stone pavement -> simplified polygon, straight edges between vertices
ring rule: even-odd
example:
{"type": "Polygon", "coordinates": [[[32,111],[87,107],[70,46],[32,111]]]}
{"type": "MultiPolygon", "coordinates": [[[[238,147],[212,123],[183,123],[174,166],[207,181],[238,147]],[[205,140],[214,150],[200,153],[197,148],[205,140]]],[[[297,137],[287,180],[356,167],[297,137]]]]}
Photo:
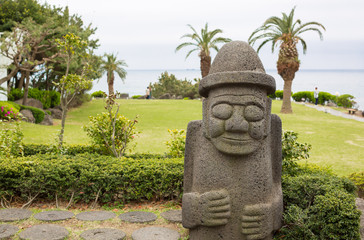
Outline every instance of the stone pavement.
{"type": "MultiPolygon", "coordinates": [[[[82,212],[76,215],[69,211],[45,211],[35,214],[31,211],[26,209],[10,208],[12,209],[0,209],[0,240],[7,239],[51,240],[74,239],[69,236],[70,232],[57,221],[77,220],[78,221],[97,221],[95,229],[89,229],[82,232],[77,239],[92,240],[119,240],[126,239],[127,235],[122,229],[110,228],[99,228],[97,225],[101,221],[113,219],[117,216],[114,212],[108,211],[94,211],[82,212]],[[42,222],[38,224],[21,229],[18,224],[32,217],[42,222]]],[[[181,239],[180,233],[174,229],[165,227],[145,225],[133,231],[128,239],[137,240],[176,240],[181,239]]],[[[134,211],[121,214],[117,217],[121,222],[140,223],[153,223],[159,217],[152,212],[138,211],[134,211]]],[[[182,223],[182,217],[181,210],[171,210],[161,214],[161,217],[168,221],[175,223],[182,223]]]]}

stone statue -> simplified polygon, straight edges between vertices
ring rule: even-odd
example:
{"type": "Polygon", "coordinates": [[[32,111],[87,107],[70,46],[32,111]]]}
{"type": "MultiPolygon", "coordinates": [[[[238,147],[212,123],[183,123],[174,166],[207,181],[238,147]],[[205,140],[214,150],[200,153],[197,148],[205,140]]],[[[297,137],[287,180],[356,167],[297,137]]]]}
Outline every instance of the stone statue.
{"type": "Polygon", "coordinates": [[[190,229],[190,240],[241,240],[272,239],[273,232],[281,227],[283,207],[281,184],[281,122],[279,117],[271,114],[271,100],[266,96],[275,92],[275,82],[274,78],[266,74],[263,66],[256,52],[246,42],[236,41],[224,45],[217,55],[212,65],[209,75],[201,80],[199,89],[201,96],[206,97],[203,101],[203,121],[191,121],[188,126],[186,143],[185,160],[183,207],[183,226],[190,229]]]}

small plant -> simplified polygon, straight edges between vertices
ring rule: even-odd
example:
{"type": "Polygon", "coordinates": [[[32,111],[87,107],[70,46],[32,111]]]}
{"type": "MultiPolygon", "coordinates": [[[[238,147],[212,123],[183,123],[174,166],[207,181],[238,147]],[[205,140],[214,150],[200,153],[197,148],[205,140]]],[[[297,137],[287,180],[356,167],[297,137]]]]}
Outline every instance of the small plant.
{"type": "Polygon", "coordinates": [[[84,129],[92,140],[94,145],[112,154],[116,157],[120,157],[124,155],[128,147],[131,152],[130,144],[134,138],[135,134],[137,134],[135,127],[137,120],[129,120],[124,116],[118,113],[119,109],[119,105],[115,101],[115,94],[107,97],[105,109],[108,111],[97,115],[98,116],[89,116],[90,124],[84,127],[84,129]],[[116,111],[112,111],[114,106],[118,106],[117,107],[116,111]]]}
{"type": "Polygon", "coordinates": [[[299,143],[297,142],[298,134],[292,131],[283,131],[282,134],[282,166],[283,172],[294,175],[297,169],[298,165],[297,161],[301,160],[302,159],[308,159],[309,157],[309,152],[311,148],[311,145],[306,143],[299,143]]]}
{"type": "Polygon", "coordinates": [[[363,172],[353,173],[349,176],[349,178],[352,182],[353,181],[357,188],[359,197],[364,197],[364,170],[363,172]]]}
{"type": "Polygon", "coordinates": [[[1,125],[0,126],[0,156],[3,157],[8,157],[6,158],[13,157],[22,156],[23,154],[23,146],[22,142],[23,140],[23,136],[24,136],[20,128],[20,126],[19,122],[7,122],[3,120],[0,120],[1,125]]]}
{"type": "Polygon", "coordinates": [[[169,150],[168,155],[172,156],[173,157],[184,157],[185,150],[185,146],[186,136],[185,130],[180,130],[176,129],[172,130],[168,129],[168,133],[169,132],[171,136],[171,140],[166,142],[166,144],[169,150]]]}
{"type": "Polygon", "coordinates": [[[0,102],[0,121],[1,119],[8,120],[17,120],[20,118],[18,109],[15,108],[11,103],[7,102],[0,102]]]}

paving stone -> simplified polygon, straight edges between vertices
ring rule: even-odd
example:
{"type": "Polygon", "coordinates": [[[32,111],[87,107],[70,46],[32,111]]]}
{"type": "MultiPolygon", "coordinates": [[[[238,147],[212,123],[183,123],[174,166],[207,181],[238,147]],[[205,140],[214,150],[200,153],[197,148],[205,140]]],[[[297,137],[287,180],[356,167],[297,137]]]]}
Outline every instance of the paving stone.
{"type": "Polygon", "coordinates": [[[160,214],[161,216],[167,220],[172,222],[176,222],[181,223],[182,221],[182,210],[169,210],[171,211],[167,211],[160,214]]]}
{"type": "Polygon", "coordinates": [[[91,229],[83,232],[80,236],[82,239],[87,240],[121,240],[125,238],[126,236],[126,234],[122,231],[118,229],[106,228],[98,228],[96,229],[91,229]]]}
{"type": "Polygon", "coordinates": [[[91,211],[89,212],[83,212],[76,215],[76,218],[80,220],[87,221],[99,221],[111,219],[115,217],[116,216],[115,213],[110,212],[106,211],[91,211]]]}
{"type": "Polygon", "coordinates": [[[361,211],[362,213],[360,219],[360,229],[361,239],[364,240],[364,199],[360,198],[356,198],[356,203],[357,209],[361,211]]]}
{"type": "Polygon", "coordinates": [[[118,217],[122,220],[127,222],[138,223],[142,223],[155,221],[157,218],[157,216],[153,213],[149,212],[137,211],[133,211],[135,212],[130,212],[122,214],[118,217]]]}
{"type": "Polygon", "coordinates": [[[10,208],[12,209],[4,209],[0,210],[0,221],[6,222],[22,220],[29,218],[33,213],[30,210],[24,209],[10,208]]]}
{"type": "Polygon", "coordinates": [[[136,230],[132,234],[132,239],[135,240],[177,240],[180,238],[180,234],[176,231],[168,228],[160,227],[147,227],[136,230]]]}
{"type": "Polygon", "coordinates": [[[68,211],[43,211],[45,212],[41,212],[34,215],[34,218],[44,221],[59,221],[69,219],[73,217],[74,215],[72,212],[68,211]]]}
{"type": "Polygon", "coordinates": [[[5,239],[9,239],[16,234],[19,229],[18,227],[13,225],[7,224],[1,224],[0,227],[0,240],[5,239]]]}
{"type": "Polygon", "coordinates": [[[62,240],[66,238],[69,234],[69,233],[64,227],[53,224],[44,224],[40,225],[36,225],[26,229],[19,234],[20,239],[33,240],[62,240]]]}

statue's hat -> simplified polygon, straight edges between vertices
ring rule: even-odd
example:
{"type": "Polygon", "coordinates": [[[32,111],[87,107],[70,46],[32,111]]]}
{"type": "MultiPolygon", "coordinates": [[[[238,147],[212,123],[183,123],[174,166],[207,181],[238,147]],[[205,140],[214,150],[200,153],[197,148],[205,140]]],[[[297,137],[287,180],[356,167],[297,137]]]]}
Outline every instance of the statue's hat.
{"type": "Polygon", "coordinates": [[[253,85],[262,87],[262,88],[266,89],[268,95],[275,92],[276,86],[274,78],[266,73],[260,59],[254,49],[248,44],[242,41],[233,41],[224,45],[217,54],[213,62],[208,75],[201,80],[199,87],[200,96],[207,97],[210,90],[214,88],[219,88],[225,86],[253,85]]]}

